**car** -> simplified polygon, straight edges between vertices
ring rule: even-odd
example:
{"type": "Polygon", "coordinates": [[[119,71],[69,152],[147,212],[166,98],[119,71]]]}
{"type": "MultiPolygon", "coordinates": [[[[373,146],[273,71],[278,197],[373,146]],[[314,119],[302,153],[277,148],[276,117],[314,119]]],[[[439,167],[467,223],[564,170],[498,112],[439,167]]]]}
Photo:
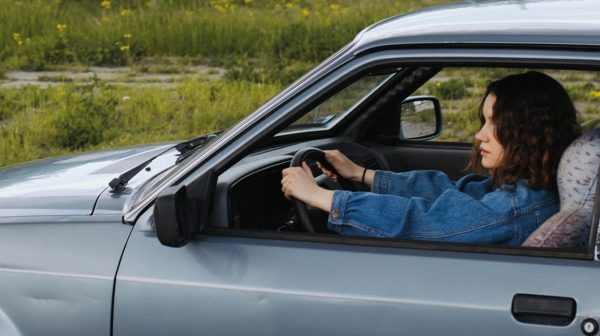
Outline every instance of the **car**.
{"type": "MultiPolygon", "coordinates": [[[[593,0],[467,2],[441,6],[393,17],[364,29],[354,40],[231,128],[184,142],[122,148],[53,158],[6,168],[0,174],[0,335],[426,335],[595,335],[600,321],[600,239],[598,235],[599,201],[593,198],[594,212],[581,247],[510,247],[446,242],[341,236],[323,229],[322,214],[283,197],[280,181],[282,169],[299,160],[323,160],[321,150],[338,149],[363,167],[400,171],[437,168],[455,179],[463,175],[478,125],[476,110],[487,81],[531,68],[550,74],[564,85],[574,99],[585,127],[600,119],[600,2],[593,0]]],[[[330,188],[340,188],[322,175],[316,182],[330,188]]]]}

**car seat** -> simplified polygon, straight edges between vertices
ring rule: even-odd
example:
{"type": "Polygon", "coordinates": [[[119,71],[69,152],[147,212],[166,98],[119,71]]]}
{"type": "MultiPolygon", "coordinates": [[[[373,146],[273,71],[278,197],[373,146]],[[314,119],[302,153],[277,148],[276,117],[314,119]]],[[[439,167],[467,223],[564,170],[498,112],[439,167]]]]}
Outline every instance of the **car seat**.
{"type": "Polygon", "coordinates": [[[557,175],[557,182],[560,201],[560,211],[547,220],[525,240],[522,246],[533,247],[576,248],[585,247],[589,236],[595,199],[600,161],[600,128],[594,128],[574,140],[563,153],[559,165],[557,175]]]}

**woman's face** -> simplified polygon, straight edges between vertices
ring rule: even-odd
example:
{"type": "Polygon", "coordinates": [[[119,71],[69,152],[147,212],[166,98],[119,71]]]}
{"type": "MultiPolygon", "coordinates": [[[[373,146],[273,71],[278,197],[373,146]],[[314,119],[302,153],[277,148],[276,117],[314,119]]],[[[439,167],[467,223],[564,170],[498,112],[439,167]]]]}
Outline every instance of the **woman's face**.
{"type": "Polygon", "coordinates": [[[491,92],[484,100],[483,109],[483,113],[485,120],[485,122],[481,129],[475,136],[476,139],[480,141],[479,149],[482,159],[481,163],[484,168],[491,169],[496,168],[503,157],[504,153],[504,149],[496,137],[496,128],[492,120],[493,112],[493,107],[497,97],[491,92]]]}

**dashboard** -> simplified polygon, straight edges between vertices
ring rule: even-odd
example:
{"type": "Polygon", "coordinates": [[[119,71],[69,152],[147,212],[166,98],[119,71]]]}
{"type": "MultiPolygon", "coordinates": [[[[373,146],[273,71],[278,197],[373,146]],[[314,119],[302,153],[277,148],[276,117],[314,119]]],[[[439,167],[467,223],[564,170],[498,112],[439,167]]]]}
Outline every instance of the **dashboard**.
{"type": "MultiPolygon", "coordinates": [[[[342,137],[326,139],[265,149],[252,153],[221,174],[218,179],[214,195],[214,200],[209,222],[211,227],[226,227],[239,229],[285,231],[303,231],[302,225],[298,222],[292,201],[285,198],[281,190],[281,171],[289,166],[293,156],[298,150],[310,147],[318,148],[323,150],[332,149],[338,149],[356,163],[371,169],[386,169],[387,165],[384,159],[368,148],[342,137]]],[[[313,170],[317,183],[323,187],[330,189],[339,188],[323,175],[317,177],[318,171],[315,164],[308,162],[313,170]]],[[[364,186],[357,186],[357,190],[366,190],[364,186]]],[[[324,212],[321,217],[326,221],[326,216],[324,212]]],[[[314,209],[308,210],[317,212],[322,211],[314,209]]]]}

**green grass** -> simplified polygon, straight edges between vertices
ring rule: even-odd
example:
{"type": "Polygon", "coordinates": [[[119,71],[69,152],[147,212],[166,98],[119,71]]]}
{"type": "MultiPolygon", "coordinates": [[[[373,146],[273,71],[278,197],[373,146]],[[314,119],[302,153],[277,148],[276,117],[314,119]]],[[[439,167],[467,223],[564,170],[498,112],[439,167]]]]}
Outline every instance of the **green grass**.
{"type": "MultiPolygon", "coordinates": [[[[0,166],[51,156],[73,152],[171,140],[181,140],[231,126],[282,89],[284,85],[223,78],[219,80],[192,79],[183,77],[175,82],[153,86],[113,84],[94,77],[90,84],[64,81],[44,88],[33,86],[18,88],[0,88],[0,149],[4,155],[0,156],[0,166]]],[[[442,135],[436,140],[470,142],[480,126],[477,112],[491,69],[445,69],[415,94],[433,94],[440,98],[444,114],[442,135]],[[457,81],[463,83],[463,87],[456,85],[457,81]],[[447,91],[439,91],[442,86],[447,91]]],[[[580,112],[581,122],[599,118],[600,97],[599,85],[592,73],[549,71],[549,74],[563,82],[573,97],[580,112]]],[[[333,103],[333,111],[338,112],[351,104],[342,96],[333,103]]],[[[49,80],[59,80],[62,76],[50,76],[49,80]]]]}
{"type": "Polygon", "coordinates": [[[185,56],[192,60],[204,62],[211,61],[223,65],[233,65],[240,60],[252,59],[264,67],[278,60],[293,60],[313,64],[319,62],[350,41],[363,28],[381,19],[421,7],[451,1],[447,0],[408,1],[386,0],[373,1],[351,0],[345,1],[323,0],[236,0],[186,1],[181,0],[77,1],[55,0],[0,0],[0,58],[11,68],[39,70],[65,63],[77,63],[89,65],[117,65],[132,64],[147,56],[185,56]]]}
{"type": "Polygon", "coordinates": [[[202,1],[180,0],[79,0],[0,0],[0,79],[8,71],[17,69],[33,71],[128,65],[138,73],[158,73],[181,74],[192,65],[205,65],[227,69],[224,78],[217,81],[185,80],[166,87],[160,84],[155,87],[123,85],[117,87],[94,77],[90,85],[63,75],[42,76],[40,80],[50,83],[47,89],[29,86],[18,89],[0,88],[0,148],[4,154],[0,158],[0,166],[71,152],[139,143],[188,138],[229,126],[253,110],[281,89],[353,39],[360,30],[379,20],[419,8],[448,2],[452,0],[383,0],[370,2],[359,0],[216,0],[202,1]]]}
{"type": "Polygon", "coordinates": [[[71,83],[51,86],[46,89],[31,86],[18,89],[0,89],[0,152],[4,153],[0,158],[0,166],[77,151],[162,141],[186,139],[205,133],[230,126],[253,110],[281,89],[278,85],[262,84],[245,81],[232,82],[227,80],[214,81],[188,80],[169,90],[159,87],[139,87],[106,85],[101,80],[91,85],[78,85],[71,83]]]}
{"type": "Polygon", "coordinates": [[[64,75],[42,75],[38,77],[39,82],[40,81],[49,82],[61,82],[63,83],[68,82],[72,82],[75,80],[72,78],[68,77],[64,75]]]}
{"type": "MultiPolygon", "coordinates": [[[[0,80],[9,70],[85,70],[94,65],[116,66],[129,65],[132,70],[121,78],[122,86],[93,77],[90,82],[59,74],[40,77],[49,87],[0,88],[0,166],[66,153],[143,143],[185,139],[230,126],[251,112],[284,87],[354,38],[360,30],[381,19],[418,8],[452,1],[448,0],[383,0],[373,1],[351,0],[216,0],[202,1],[180,0],[125,0],[121,1],[81,0],[0,0],[0,80]],[[185,76],[197,65],[210,66],[214,74],[225,71],[223,78],[210,81],[185,76]],[[139,83],[135,77],[140,74],[176,74],[170,83],[148,77],[139,83]]],[[[438,140],[469,142],[479,126],[477,108],[488,81],[509,74],[513,69],[490,69],[477,73],[463,69],[447,69],[418,93],[434,95],[441,99],[444,112],[444,132],[438,140]]],[[[584,121],[597,118],[600,99],[600,73],[556,72],[551,74],[563,82],[574,99],[584,121]]]]}

